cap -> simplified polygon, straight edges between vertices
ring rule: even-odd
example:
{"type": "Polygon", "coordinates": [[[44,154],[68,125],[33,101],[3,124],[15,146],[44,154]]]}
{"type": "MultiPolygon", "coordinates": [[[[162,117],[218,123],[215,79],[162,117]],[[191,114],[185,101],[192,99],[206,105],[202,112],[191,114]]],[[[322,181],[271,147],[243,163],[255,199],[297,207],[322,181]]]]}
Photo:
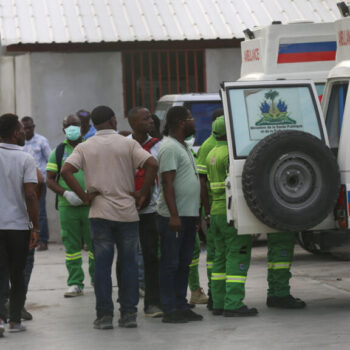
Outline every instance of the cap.
{"type": "Polygon", "coordinates": [[[89,112],[86,110],[84,110],[82,109],[78,111],[77,114],[78,117],[90,117],[90,112],[89,112]]]}
{"type": "Polygon", "coordinates": [[[216,139],[222,137],[226,135],[225,121],[224,116],[220,116],[213,122],[212,127],[212,132],[213,134],[216,139]]]}

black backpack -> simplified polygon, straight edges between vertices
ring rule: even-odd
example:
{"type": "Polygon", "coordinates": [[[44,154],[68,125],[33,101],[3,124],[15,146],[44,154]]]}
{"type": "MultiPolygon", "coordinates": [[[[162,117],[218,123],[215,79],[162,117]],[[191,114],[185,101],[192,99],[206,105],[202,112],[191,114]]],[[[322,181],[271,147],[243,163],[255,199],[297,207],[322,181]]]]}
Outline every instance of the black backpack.
{"type": "MultiPolygon", "coordinates": [[[[56,153],[56,163],[58,168],[57,171],[56,181],[58,184],[58,182],[60,178],[60,173],[62,165],[62,161],[64,153],[65,145],[64,143],[60,143],[56,148],[55,155],[56,153]]],[[[55,205],[56,210],[58,210],[58,194],[56,194],[55,205]]]]}

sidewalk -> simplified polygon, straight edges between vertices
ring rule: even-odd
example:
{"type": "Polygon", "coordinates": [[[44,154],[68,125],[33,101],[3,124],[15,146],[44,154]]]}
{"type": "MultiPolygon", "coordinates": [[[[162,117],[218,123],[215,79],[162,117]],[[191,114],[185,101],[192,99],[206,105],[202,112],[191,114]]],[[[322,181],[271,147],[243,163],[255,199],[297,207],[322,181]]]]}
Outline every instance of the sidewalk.
{"type": "MultiPolygon", "coordinates": [[[[16,334],[5,333],[5,337],[0,339],[0,350],[20,349],[37,350],[109,349],[132,350],[137,349],[150,350],[197,349],[206,350],[237,349],[280,349],[348,349],[350,341],[350,262],[342,262],[326,257],[310,255],[297,247],[296,260],[293,269],[295,277],[292,282],[292,294],[307,301],[307,309],[290,311],[269,309],[265,306],[266,296],[266,247],[254,248],[253,259],[248,278],[246,303],[259,309],[259,316],[252,318],[228,318],[211,316],[204,305],[198,306],[194,310],[204,316],[204,321],[175,325],[163,324],[160,319],[148,319],[143,314],[143,299],[139,300],[138,329],[128,329],[118,328],[117,323],[119,312],[115,313],[114,330],[101,331],[93,329],[95,300],[93,289],[89,284],[85,287],[85,296],[65,299],[63,295],[67,288],[63,245],[51,244],[48,251],[36,253],[36,260],[27,301],[27,309],[33,314],[34,320],[26,322],[27,332],[16,334]]],[[[206,287],[205,254],[201,254],[200,271],[202,286],[206,287]]],[[[84,267],[87,275],[87,253],[84,252],[84,267]]],[[[114,288],[114,301],[116,298],[116,288],[114,288]]]]}

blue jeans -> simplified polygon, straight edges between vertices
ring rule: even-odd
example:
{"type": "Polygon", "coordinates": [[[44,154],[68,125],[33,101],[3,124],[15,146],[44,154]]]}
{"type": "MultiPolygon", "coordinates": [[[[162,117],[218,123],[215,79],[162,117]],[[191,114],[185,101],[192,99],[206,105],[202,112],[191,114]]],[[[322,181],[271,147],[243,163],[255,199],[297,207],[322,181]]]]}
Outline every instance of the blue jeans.
{"type": "Polygon", "coordinates": [[[40,237],[40,242],[45,243],[47,243],[49,239],[49,232],[47,216],[46,207],[46,193],[47,189],[46,184],[44,184],[43,189],[43,191],[39,201],[39,217],[40,237]]]}
{"type": "Polygon", "coordinates": [[[158,228],[160,236],[160,246],[161,254],[159,268],[159,280],[161,301],[164,313],[170,313],[178,310],[181,311],[188,309],[188,305],[186,297],[188,284],[189,266],[191,262],[194,246],[196,231],[196,217],[181,217],[182,228],[180,232],[174,232],[169,226],[169,218],[158,215],[158,228]]]}
{"type": "Polygon", "coordinates": [[[95,263],[95,271],[94,278],[95,290],[97,319],[107,315],[113,316],[114,308],[112,298],[112,288],[111,271],[114,255],[114,246],[117,245],[118,257],[118,263],[120,264],[121,280],[119,288],[119,295],[120,311],[122,315],[129,313],[136,313],[139,299],[138,282],[138,261],[137,257],[138,235],[138,222],[119,222],[96,218],[90,218],[90,225],[95,263]]]}

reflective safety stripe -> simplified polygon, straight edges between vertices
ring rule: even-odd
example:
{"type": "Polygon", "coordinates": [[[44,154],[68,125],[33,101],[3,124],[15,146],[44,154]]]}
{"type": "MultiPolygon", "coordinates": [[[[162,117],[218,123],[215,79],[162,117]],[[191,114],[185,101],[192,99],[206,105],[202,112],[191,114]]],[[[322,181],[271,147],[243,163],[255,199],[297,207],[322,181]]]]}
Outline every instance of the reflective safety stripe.
{"type": "Polygon", "coordinates": [[[225,182],[212,182],[210,183],[210,187],[212,190],[219,189],[225,189],[225,182]]]}
{"type": "Polygon", "coordinates": [[[54,163],[47,163],[46,170],[56,172],[58,171],[58,165],[54,163]]]}
{"type": "Polygon", "coordinates": [[[206,264],[207,269],[212,269],[213,267],[213,262],[209,262],[209,260],[206,264]]]}
{"type": "Polygon", "coordinates": [[[226,278],[226,274],[224,273],[212,273],[211,278],[213,280],[225,280],[226,278]]]}
{"type": "Polygon", "coordinates": [[[205,165],[201,165],[197,164],[197,169],[198,173],[203,174],[207,174],[207,167],[205,165]]]}
{"type": "Polygon", "coordinates": [[[193,267],[198,265],[199,263],[199,258],[197,259],[192,260],[191,265],[190,263],[189,267],[193,267]]]}
{"type": "Polygon", "coordinates": [[[81,252],[76,252],[78,253],[70,254],[66,253],[66,260],[77,260],[82,258],[82,256],[81,252]]]}
{"type": "Polygon", "coordinates": [[[246,276],[237,276],[227,275],[226,282],[227,283],[243,283],[243,285],[246,281],[246,276]]]}
{"type": "Polygon", "coordinates": [[[273,263],[269,262],[268,265],[268,269],[274,269],[272,270],[283,269],[290,269],[291,265],[291,262],[279,262],[273,263]]]}
{"type": "Polygon", "coordinates": [[[95,260],[94,259],[94,257],[93,252],[89,251],[88,255],[89,253],[89,259],[95,260]]]}

